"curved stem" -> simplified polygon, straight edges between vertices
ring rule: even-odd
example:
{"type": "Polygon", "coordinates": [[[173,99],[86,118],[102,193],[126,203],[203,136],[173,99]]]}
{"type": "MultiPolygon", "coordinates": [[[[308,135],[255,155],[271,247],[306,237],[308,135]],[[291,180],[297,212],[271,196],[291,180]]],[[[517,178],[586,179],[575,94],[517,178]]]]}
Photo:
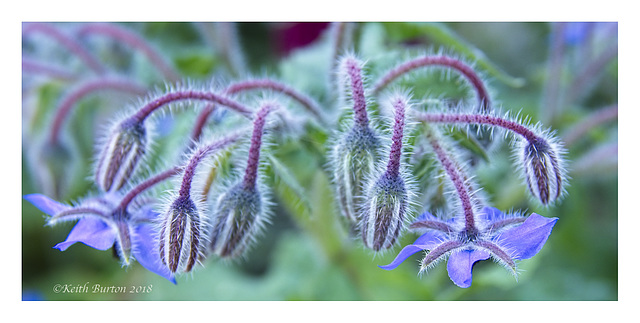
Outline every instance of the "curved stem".
{"type": "Polygon", "coordinates": [[[373,93],[377,94],[394,80],[411,71],[418,68],[428,66],[444,66],[455,70],[459,72],[469,81],[476,91],[478,97],[479,105],[481,111],[491,111],[491,104],[488,92],[482,80],[472,68],[461,61],[451,57],[440,55],[436,56],[425,56],[408,61],[401,64],[387,72],[374,86],[373,93]]]}
{"type": "Polygon", "coordinates": [[[191,141],[191,145],[195,145],[195,144],[199,139],[210,116],[216,110],[216,106],[212,103],[207,103],[196,119],[195,125],[192,130],[191,137],[190,135],[191,141]]]}
{"type": "Polygon", "coordinates": [[[90,23],[83,25],[79,30],[77,35],[82,36],[89,34],[101,34],[110,37],[127,44],[133,48],[142,52],[165,77],[172,81],[176,81],[181,78],[178,73],[156,49],[143,38],[131,31],[116,25],[107,23],[90,23]]]}
{"type": "Polygon", "coordinates": [[[534,142],[537,140],[544,140],[523,125],[513,121],[502,118],[489,115],[477,114],[444,114],[422,113],[417,115],[417,119],[423,122],[432,123],[442,123],[453,124],[457,123],[468,124],[475,124],[490,125],[500,127],[521,135],[530,142],[534,142]]]}
{"type": "Polygon", "coordinates": [[[180,197],[188,198],[190,194],[191,186],[192,181],[195,174],[196,168],[201,161],[207,156],[211,153],[215,151],[223,148],[235,142],[239,139],[240,135],[241,134],[237,133],[228,136],[222,139],[216,141],[208,145],[204,146],[199,149],[193,154],[184,170],[183,178],[179,194],[180,197]]]}
{"type": "Polygon", "coordinates": [[[230,95],[239,93],[245,91],[259,89],[266,89],[276,91],[288,96],[300,103],[302,106],[319,119],[322,120],[322,114],[319,105],[306,95],[282,83],[269,79],[255,79],[240,82],[230,85],[225,92],[230,95]]]}
{"type": "Polygon", "coordinates": [[[50,24],[46,23],[28,23],[23,29],[22,35],[24,36],[38,32],[46,35],[54,39],[82,60],[91,69],[98,74],[105,74],[106,70],[98,60],[78,42],[65,34],[50,24]]]}
{"type": "MultiPolygon", "coordinates": [[[[280,92],[283,94],[288,96],[297,101],[305,108],[322,122],[323,122],[323,117],[319,105],[310,98],[285,84],[269,79],[257,79],[253,80],[242,81],[232,84],[226,89],[224,93],[230,95],[237,94],[245,91],[262,89],[266,89],[280,92]]],[[[215,106],[212,104],[208,104],[198,116],[196,120],[196,125],[193,129],[191,137],[194,142],[198,140],[209,117],[215,110],[215,106]]]]}
{"type": "Polygon", "coordinates": [[[78,76],[68,71],[61,67],[57,66],[49,65],[49,64],[25,57],[22,57],[22,71],[35,74],[40,74],[45,75],[49,77],[66,81],[72,81],[78,78],[78,76]]]}
{"type": "Polygon", "coordinates": [[[169,92],[149,102],[134,114],[130,118],[131,122],[142,122],[153,112],[157,109],[163,106],[177,101],[194,100],[205,101],[219,104],[230,108],[240,113],[246,117],[250,118],[252,111],[243,105],[224,96],[209,92],[192,90],[184,90],[182,91],[169,92]]]}
{"type": "Polygon", "coordinates": [[[465,177],[447,152],[442,148],[432,131],[429,128],[426,133],[427,138],[437,157],[453,184],[461,203],[464,215],[465,223],[465,229],[468,234],[476,234],[478,231],[475,224],[475,218],[473,210],[473,205],[471,199],[471,195],[464,180],[465,177]]]}
{"type": "Polygon", "coordinates": [[[136,186],[132,189],[124,196],[119,205],[117,209],[124,211],[134,198],[144,191],[153,186],[173,176],[178,174],[180,171],[180,167],[173,167],[146,180],[136,186]]]}
{"type": "Polygon", "coordinates": [[[56,109],[56,113],[52,125],[49,139],[52,144],[57,142],[60,131],[65,120],[77,102],[81,100],[84,97],[94,92],[107,89],[117,91],[128,92],[133,94],[142,95],[146,93],[146,89],[142,86],[138,84],[123,80],[111,79],[97,79],[83,84],[71,92],[63,99],[56,109]]]}

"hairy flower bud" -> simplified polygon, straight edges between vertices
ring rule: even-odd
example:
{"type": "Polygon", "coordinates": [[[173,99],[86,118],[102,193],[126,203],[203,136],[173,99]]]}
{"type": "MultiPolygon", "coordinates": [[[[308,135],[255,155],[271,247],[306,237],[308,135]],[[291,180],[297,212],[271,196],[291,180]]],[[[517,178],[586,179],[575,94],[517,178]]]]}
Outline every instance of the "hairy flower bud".
{"type": "Polygon", "coordinates": [[[370,186],[367,193],[367,200],[363,211],[363,215],[361,221],[361,232],[363,241],[365,246],[376,251],[390,248],[395,243],[403,228],[409,205],[408,196],[408,192],[405,186],[405,182],[401,176],[384,173],[381,177],[370,186]]]}
{"type": "Polygon", "coordinates": [[[202,251],[202,236],[203,230],[199,213],[195,204],[190,198],[181,196],[176,199],[165,213],[160,231],[159,244],[159,252],[162,263],[166,265],[172,273],[179,272],[189,272],[201,257],[202,251]]]}
{"type": "Polygon", "coordinates": [[[234,258],[243,254],[254,238],[262,227],[267,218],[264,213],[264,203],[260,193],[257,188],[249,189],[245,188],[242,182],[232,187],[218,198],[213,221],[211,240],[210,246],[212,251],[219,256],[225,258],[234,258]]]}
{"type": "Polygon", "coordinates": [[[366,176],[373,171],[375,164],[381,156],[381,142],[376,133],[368,127],[363,127],[355,125],[349,132],[345,134],[334,148],[331,157],[331,163],[333,167],[333,179],[335,184],[338,204],[341,212],[351,223],[355,224],[359,221],[358,216],[358,207],[363,204],[363,183],[366,176]]]}
{"type": "Polygon", "coordinates": [[[126,184],[145,152],[148,140],[145,126],[140,122],[127,120],[117,124],[112,130],[103,145],[97,163],[95,172],[96,182],[99,187],[106,192],[114,190],[118,190],[126,184]]]}
{"type": "Polygon", "coordinates": [[[541,138],[523,142],[522,147],[520,152],[521,156],[520,164],[523,168],[525,181],[532,195],[544,205],[548,205],[558,199],[562,195],[565,174],[562,157],[563,152],[559,145],[555,143],[551,143],[541,138]]]}

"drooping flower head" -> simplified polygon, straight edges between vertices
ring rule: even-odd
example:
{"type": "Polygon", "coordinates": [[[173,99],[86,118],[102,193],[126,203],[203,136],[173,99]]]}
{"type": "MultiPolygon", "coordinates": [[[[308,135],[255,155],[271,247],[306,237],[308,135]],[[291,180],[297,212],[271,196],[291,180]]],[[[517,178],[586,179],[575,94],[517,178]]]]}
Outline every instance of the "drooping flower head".
{"type": "MultiPolygon", "coordinates": [[[[167,279],[175,284],[175,279],[170,271],[161,263],[157,249],[156,228],[154,222],[158,215],[149,204],[136,207],[122,207],[131,197],[130,193],[124,196],[117,192],[111,192],[98,197],[86,199],[76,206],[66,205],[53,200],[41,194],[32,194],[24,196],[25,199],[49,216],[47,225],[54,225],[61,222],[77,221],[66,240],[53,246],[63,252],[72,245],[79,242],[99,250],[107,250],[114,246],[124,266],[129,266],[133,258],[147,269],[167,279]]],[[[152,178],[157,181],[158,177],[167,177],[175,173],[175,169],[152,178]]]]}
{"type": "Polygon", "coordinates": [[[405,121],[405,114],[409,107],[410,96],[402,94],[395,94],[389,101],[394,111],[394,121],[388,163],[381,163],[377,169],[368,180],[365,195],[365,203],[362,208],[360,228],[363,241],[365,246],[376,251],[387,249],[393,246],[404,229],[407,218],[410,214],[411,201],[414,194],[411,185],[413,181],[410,177],[403,162],[403,148],[405,121]]]}
{"type": "Polygon", "coordinates": [[[523,176],[531,194],[545,206],[559,199],[565,190],[566,182],[566,173],[563,160],[564,149],[556,142],[552,140],[547,140],[542,137],[536,137],[529,141],[521,140],[520,148],[516,156],[522,169],[523,176]]]}
{"type": "Polygon", "coordinates": [[[240,134],[232,134],[221,139],[195,149],[183,171],[182,181],[177,196],[171,198],[161,218],[159,241],[159,252],[162,263],[173,273],[191,271],[196,263],[203,259],[207,236],[206,227],[206,219],[202,216],[204,207],[198,198],[194,198],[191,190],[197,166],[207,156],[233,143],[239,138],[240,134]]]}
{"type": "Polygon", "coordinates": [[[260,163],[260,153],[263,140],[263,133],[268,114],[277,108],[274,103],[264,103],[256,114],[254,120],[250,146],[244,175],[242,179],[228,187],[217,199],[212,219],[210,241],[210,251],[223,258],[236,258],[244,254],[260,232],[269,219],[267,194],[264,187],[260,185],[259,167],[260,163]]]}
{"type": "Polygon", "coordinates": [[[99,188],[106,192],[120,190],[129,181],[131,176],[146,152],[149,140],[147,128],[143,123],[125,119],[115,125],[107,136],[98,157],[95,172],[95,181],[99,188]]]}
{"type": "Polygon", "coordinates": [[[506,268],[515,276],[517,268],[517,261],[531,258],[539,252],[546,242],[558,218],[547,218],[534,213],[527,218],[516,214],[506,214],[494,208],[486,207],[478,215],[481,225],[477,236],[470,239],[463,227],[453,220],[444,221],[428,213],[424,213],[412,224],[411,228],[427,231],[413,243],[403,248],[394,260],[388,265],[379,267],[388,270],[392,270],[413,254],[422,250],[426,251],[425,257],[422,261],[420,271],[425,271],[448,257],[447,268],[451,280],[458,286],[464,288],[470,287],[472,282],[472,269],[475,262],[492,258],[506,268]]]}
{"type": "Polygon", "coordinates": [[[349,86],[353,108],[354,121],[352,127],[344,133],[340,133],[331,149],[331,153],[329,157],[329,164],[331,168],[340,212],[351,224],[356,225],[359,221],[359,209],[364,203],[363,183],[365,178],[373,171],[377,162],[382,155],[382,142],[377,132],[370,127],[367,111],[367,105],[362,76],[362,63],[350,54],[340,62],[340,75],[350,82],[349,86]]]}
{"type": "Polygon", "coordinates": [[[447,220],[440,219],[426,212],[410,226],[415,229],[427,231],[412,244],[405,247],[391,264],[380,267],[387,270],[393,269],[414,253],[423,250],[427,251],[420,270],[422,272],[448,257],[447,270],[452,281],[461,288],[470,287],[472,279],[471,270],[475,262],[492,258],[516,275],[516,261],[533,257],[544,245],[558,218],[546,218],[534,213],[527,218],[517,215],[507,215],[494,208],[488,207],[478,208],[479,201],[474,196],[458,162],[446,151],[436,136],[435,132],[427,127],[426,134],[430,145],[452,184],[460,202],[455,214],[447,220]]]}

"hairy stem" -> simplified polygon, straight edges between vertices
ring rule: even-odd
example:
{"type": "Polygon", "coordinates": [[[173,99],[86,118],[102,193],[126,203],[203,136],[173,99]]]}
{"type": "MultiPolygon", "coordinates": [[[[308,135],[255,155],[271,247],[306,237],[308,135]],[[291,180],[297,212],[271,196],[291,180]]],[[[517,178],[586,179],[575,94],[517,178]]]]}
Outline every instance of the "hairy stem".
{"type": "Polygon", "coordinates": [[[165,94],[148,103],[130,117],[131,122],[142,122],[153,112],[159,108],[168,104],[179,101],[192,100],[206,101],[207,102],[216,103],[230,108],[249,118],[251,115],[251,110],[241,104],[222,95],[204,91],[188,90],[184,90],[182,91],[176,91],[165,94]]]}
{"type": "Polygon", "coordinates": [[[394,129],[393,127],[392,143],[390,151],[389,160],[387,167],[387,174],[392,177],[397,177],[399,173],[401,157],[402,157],[402,148],[403,134],[405,122],[405,116],[406,102],[399,98],[393,104],[395,112],[394,129]]]}
{"type": "Polygon", "coordinates": [[[347,58],[343,63],[347,75],[351,82],[350,86],[352,95],[354,115],[354,119],[356,124],[363,127],[368,127],[368,118],[366,108],[366,102],[362,77],[362,72],[358,61],[352,58],[347,58]]]}
{"type": "Polygon", "coordinates": [[[500,127],[520,135],[530,142],[534,142],[538,140],[543,140],[525,126],[516,122],[502,118],[489,115],[479,114],[445,114],[423,113],[417,115],[418,120],[428,123],[466,124],[481,125],[490,125],[500,127]]]}
{"type": "Polygon", "coordinates": [[[196,168],[201,161],[211,153],[221,149],[239,140],[240,134],[236,133],[216,141],[200,148],[193,154],[184,170],[183,178],[179,194],[180,197],[186,198],[190,196],[191,185],[195,174],[196,168]]]}
{"type": "Polygon", "coordinates": [[[262,142],[263,130],[267,116],[275,107],[269,104],[265,104],[259,109],[254,120],[254,126],[249,152],[247,164],[243,181],[243,186],[245,190],[254,190],[256,185],[258,164],[259,165],[260,150],[262,142]]]}
{"type": "Polygon", "coordinates": [[[452,182],[459,198],[460,199],[465,221],[465,229],[468,234],[473,235],[477,234],[478,231],[475,224],[475,217],[473,209],[473,205],[470,192],[468,190],[468,186],[464,181],[465,176],[461,175],[461,170],[456,165],[449,154],[442,148],[431,129],[428,129],[426,133],[427,138],[443,168],[452,182]]]}
{"type": "Polygon", "coordinates": [[[387,72],[374,86],[373,93],[378,94],[393,81],[403,75],[417,68],[428,66],[444,66],[455,70],[461,73],[471,84],[477,93],[480,111],[491,111],[491,104],[488,92],[482,80],[472,68],[461,61],[451,57],[440,55],[436,56],[425,56],[408,61],[401,64],[387,72]]]}
{"type": "Polygon", "coordinates": [[[131,202],[137,196],[141,193],[155,185],[179,173],[180,167],[176,166],[163,172],[156,175],[144,181],[136,186],[132,189],[124,196],[119,205],[117,209],[124,211],[131,202]]]}
{"type": "Polygon", "coordinates": [[[138,84],[124,80],[112,79],[103,78],[91,81],[85,83],[68,94],[62,100],[56,109],[56,113],[52,125],[49,139],[51,143],[57,142],[62,125],[77,102],[81,100],[84,97],[94,92],[102,90],[111,90],[131,93],[137,95],[142,95],[147,92],[144,87],[138,84]]]}

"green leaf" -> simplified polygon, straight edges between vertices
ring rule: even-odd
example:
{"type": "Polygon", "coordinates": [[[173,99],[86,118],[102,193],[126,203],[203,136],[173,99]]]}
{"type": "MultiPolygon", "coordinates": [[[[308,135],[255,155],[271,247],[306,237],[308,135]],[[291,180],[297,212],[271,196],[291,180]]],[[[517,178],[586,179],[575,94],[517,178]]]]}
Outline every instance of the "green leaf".
{"type": "Polygon", "coordinates": [[[476,138],[472,136],[468,136],[465,131],[459,130],[454,130],[447,133],[463,147],[474,154],[482,158],[485,162],[489,162],[489,158],[487,153],[485,149],[483,148],[481,144],[476,138]]]}
{"type": "Polygon", "coordinates": [[[299,200],[302,204],[306,213],[310,213],[311,207],[310,202],[308,198],[304,188],[300,184],[292,173],[288,170],[286,166],[275,157],[271,155],[269,157],[270,165],[275,175],[282,181],[281,183],[287,186],[295,195],[299,200]]]}
{"type": "Polygon", "coordinates": [[[214,56],[203,53],[195,53],[193,54],[185,55],[175,58],[174,62],[180,72],[187,76],[196,77],[206,77],[212,73],[219,62],[217,62],[214,56]]]}

